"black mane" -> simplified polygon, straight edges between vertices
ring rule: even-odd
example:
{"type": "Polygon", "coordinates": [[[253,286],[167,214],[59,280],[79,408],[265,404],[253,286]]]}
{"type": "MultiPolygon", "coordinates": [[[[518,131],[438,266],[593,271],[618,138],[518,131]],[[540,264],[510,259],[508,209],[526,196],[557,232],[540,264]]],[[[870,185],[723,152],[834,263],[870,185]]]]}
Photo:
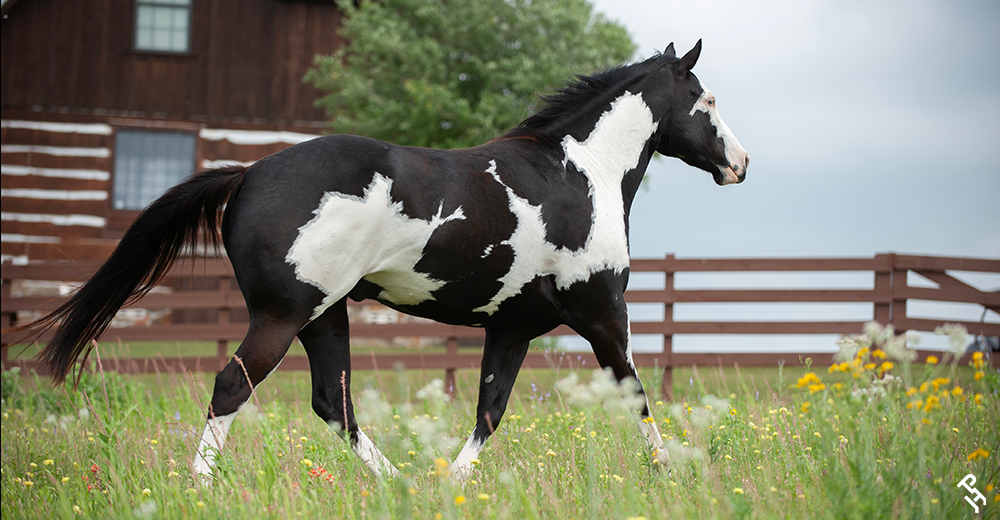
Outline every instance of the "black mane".
{"type": "Polygon", "coordinates": [[[647,65],[662,55],[658,53],[642,62],[622,65],[589,75],[576,75],[573,80],[554,94],[541,96],[541,100],[544,104],[538,111],[521,122],[518,126],[503,137],[514,137],[525,136],[561,138],[561,136],[548,136],[545,129],[564,116],[578,110],[582,106],[603,95],[616,85],[639,77],[645,70],[647,65]]]}

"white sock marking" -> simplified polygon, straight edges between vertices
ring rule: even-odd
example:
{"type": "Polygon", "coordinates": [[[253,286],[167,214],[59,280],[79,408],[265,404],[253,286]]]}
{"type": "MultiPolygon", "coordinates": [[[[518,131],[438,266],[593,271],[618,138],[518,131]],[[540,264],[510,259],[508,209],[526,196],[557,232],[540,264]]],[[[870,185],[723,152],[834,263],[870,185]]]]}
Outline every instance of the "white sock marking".
{"type": "Polygon", "coordinates": [[[217,456],[223,447],[230,428],[235,418],[243,406],[242,404],[237,411],[224,416],[211,417],[206,422],[205,428],[197,449],[193,466],[196,473],[205,477],[211,477],[217,456]]]}
{"type": "Polygon", "coordinates": [[[464,480],[470,476],[473,466],[472,461],[477,459],[485,444],[485,440],[476,440],[474,431],[468,439],[463,448],[455,460],[452,465],[452,477],[457,480],[464,480]]]}
{"type": "Polygon", "coordinates": [[[358,442],[352,448],[365,464],[377,477],[381,477],[385,476],[394,477],[398,476],[399,472],[377,448],[360,427],[357,432],[358,442]]]}

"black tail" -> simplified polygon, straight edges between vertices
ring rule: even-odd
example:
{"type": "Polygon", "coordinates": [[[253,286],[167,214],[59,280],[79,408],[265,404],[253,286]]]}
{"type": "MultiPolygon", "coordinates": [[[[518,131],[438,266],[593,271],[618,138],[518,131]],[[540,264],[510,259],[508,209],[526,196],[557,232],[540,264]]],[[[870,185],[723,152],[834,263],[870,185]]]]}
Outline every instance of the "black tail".
{"type": "Polygon", "coordinates": [[[13,328],[11,332],[34,331],[38,336],[58,324],[54,337],[38,355],[44,373],[52,377],[55,383],[62,383],[79,357],[89,355],[94,340],[105,331],[121,307],[142,297],[162,279],[185,246],[195,247],[199,239],[199,231],[203,230],[208,245],[218,250],[221,237],[219,231],[222,215],[221,207],[233,198],[242,185],[246,166],[230,166],[194,174],[168,191],[142,212],[126,232],[114,252],[92,278],[66,303],[51,313],[35,321],[13,328]]]}

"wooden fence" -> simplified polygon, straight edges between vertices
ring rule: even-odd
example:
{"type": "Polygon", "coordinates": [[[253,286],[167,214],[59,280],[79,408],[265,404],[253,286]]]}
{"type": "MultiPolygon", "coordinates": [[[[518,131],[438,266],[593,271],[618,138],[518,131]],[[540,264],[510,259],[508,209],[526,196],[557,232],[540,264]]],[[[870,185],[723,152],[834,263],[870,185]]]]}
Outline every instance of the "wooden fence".
{"type": "MultiPolygon", "coordinates": [[[[636,366],[663,368],[662,394],[670,399],[674,366],[709,365],[775,366],[779,363],[795,365],[808,355],[816,366],[832,363],[832,353],[674,353],[674,334],[859,334],[867,320],[893,325],[897,331],[932,331],[945,321],[907,317],[907,300],[972,303],[1000,313],[1000,292],[981,291],[952,276],[949,271],[1000,273],[1000,260],[880,254],[871,258],[731,259],[682,259],[669,255],[661,259],[633,259],[631,273],[663,273],[665,280],[662,288],[628,290],[627,302],[663,304],[663,318],[657,321],[632,321],[631,333],[663,335],[663,352],[633,354],[636,366]],[[675,321],[673,305],[688,303],[763,303],[768,302],[801,303],[872,303],[873,315],[863,321],[675,321]],[[685,290],[674,288],[677,273],[818,272],[873,272],[874,286],[870,289],[714,289],[685,290]],[[939,288],[910,287],[906,279],[910,270],[934,282],[939,288]]],[[[228,342],[242,340],[248,325],[230,318],[246,311],[244,301],[234,282],[233,271],[227,260],[214,259],[178,263],[163,283],[171,288],[186,280],[200,279],[203,290],[177,290],[150,294],[133,306],[149,309],[170,309],[176,311],[211,311],[212,323],[172,323],[108,329],[103,340],[140,341],[216,341],[218,346],[215,357],[135,358],[117,361],[114,369],[131,373],[170,369],[218,371],[228,360],[228,342]]],[[[480,367],[481,352],[458,348],[461,340],[482,345],[483,330],[419,321],[387,324],[351,323],[352,338],[440,337],[446,348],[444,352],[352,355],[352,369],[390,368],[401,363],[409,368],[444,369],[448,389],[454,389],[455,369],[480,367]]],[[[18,311],[51,311],[65,301],[65,297],[14,296],[11,289],[17,280],[84,281],[99,265],[91,263],[48,262],[17,266],[5,263],[0,266],[2,297],[0,324],[6,328],[15,322],[18,311]]],[[[522,366],[539,367],[598,366],[592,353],[529,352],[522,366]]],[[[1000,323],[964,322],[971,335],[1000,336],[1000,323]]],[[[309,370],[305,356],[288,356],[279,367],[284,370],[309,370]]],[[[8,358],[8,349],[3,349],[3,366],[35,367],[33,361],[8,358]]],[[[19,343],[25,335],[2,334],[3,345],[19,343]]],[[[564,325],[549,335],[573,335],[564,325]]],[[[992,365],[1000,367],[1000,355],[991,357],[992,365]]],[[[921,360],[932,352],[918,351],[921,360]]]]}

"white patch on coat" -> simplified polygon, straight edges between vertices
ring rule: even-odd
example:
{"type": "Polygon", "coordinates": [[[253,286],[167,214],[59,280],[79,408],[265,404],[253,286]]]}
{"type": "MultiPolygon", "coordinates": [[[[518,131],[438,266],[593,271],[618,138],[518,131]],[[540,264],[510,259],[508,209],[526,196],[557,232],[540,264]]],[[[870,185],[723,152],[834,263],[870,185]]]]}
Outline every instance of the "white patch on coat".
{"type": "Polygon", "coordinates": [[[237,411],[227,415],[208,418],[196,452],[193,468],[196,473],[204,477],[211,477],[217,456],[221,451],[231,426],[243,405],[237,411]]]}
{"type": "MultiPolygon", "coordinates": [[[[619,273],[629,266],[621,184],[624,174],[637,167],[646,144],[658,126],[640,94],[626,92],[612,103],[611,109],[603,114],[587,139],[581,143],[567,134],[562,143],[565,154],[564,164],[571,162],[588,178],[593,209],[590,233],[582,249],[575,251],[559,248],[545,240],[545,228],[540,206],[533,206],[506,186],[510,208],[517,218],[517,226],[511,238],[503,242],[514,249],[514,261],[509,271],[499,280],[504,284],[489,303],[473,310],[493,314],[503,301],[519,293],[522,287],[537,276],[554,275],[557,287],[563,291],[575,282],[586,280],[595,272],[611,269],[619,273]]],[[[503,186],[494,160],[487,171],[503,186]]]]}
{"type": "Polygon", "coordinates": [[[432,233],[445,222],[466,219],[460,206],[451,215],[443,216],[443,204],[430,221],[411,218],[402,213],[403,205],[390,197],[392,180],[376,172],[361,198],[330,191],[325,193],[319,206],[313,212],[315,217],[299,228],[299,234],[286,256],[286,262],[293,265],[298,279],[321,289],[326,295],[322,303],[314,310],[313,319],[344,296],[363,278],[383,288],[378,298],[401,305],[415,305],[432,298],[432,292],[443,286],[444,282],[414,270],[432,233]]]}
{"type": "Polygon", "coordinates": [[[399,475],[398,471],[378,449],[362,430],[359,428],[357,432],[358,442],[351,447],[370,470],[378,477],[388,476],[395,477],[399,475]]]}
{"type": "Polygon", "coordinates": [[[472,461],[477,459],[485,444],[485,439],[476,439],[474,431],[468,439],[463,448],[451,466],[452,476],[456,481],[462,481],[470,476],[473,466],[472,461]]]}
{"type": "Polygon", "coordinates": [[[690,117],[699,111],[707,113],[711,123],[716,129],[718,137],[722,139],[725,147],[725,153],[728,165],[718,165],[726,184],[738,182],[737,176],[746,168],[748,154],[728,127],[719,114],[714,94],[702,85],[703,91],[689,113],[690,117]]]}

